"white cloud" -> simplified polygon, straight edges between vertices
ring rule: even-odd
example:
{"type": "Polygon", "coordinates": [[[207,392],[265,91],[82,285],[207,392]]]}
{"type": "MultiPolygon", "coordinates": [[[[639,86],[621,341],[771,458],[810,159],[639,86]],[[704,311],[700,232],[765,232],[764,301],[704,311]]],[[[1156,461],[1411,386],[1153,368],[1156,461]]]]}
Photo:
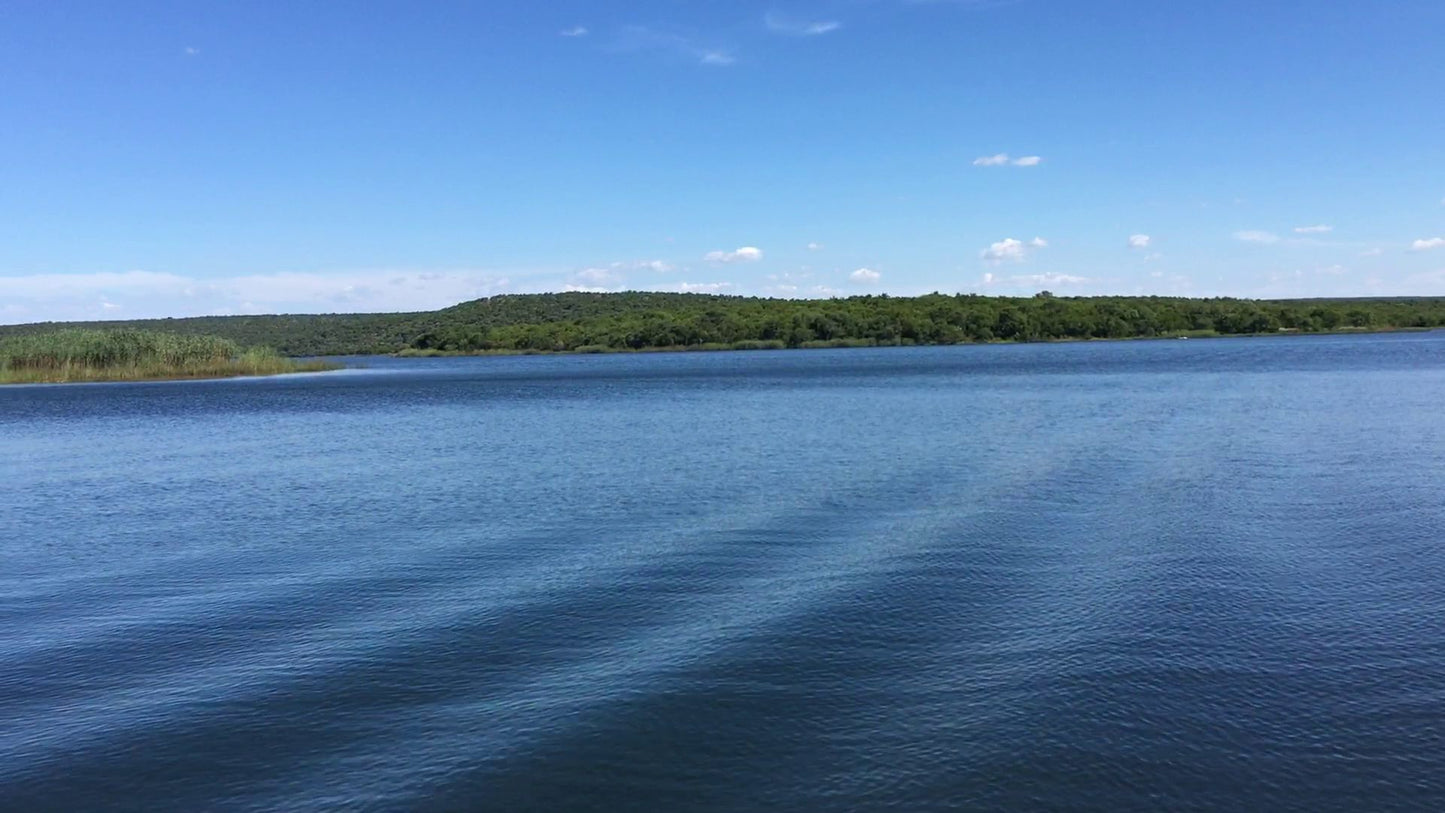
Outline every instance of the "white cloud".
{"type": "Polygon", "coordinates": [[[1132,249],[1146,249],[1151,245],[1152,239],[1149,235],[1143,234],[1135,234],[1128,237],[1128,246],[1132,249]]]}
{"type": "Polygon", "coordinates": [[[986,287],[1036,287],[1050,286],[1055,287],[1085,284],[1091,282],[1089,278],[1073,275],[1057,273],[1046,273],[1000,277],[992,273],[985,273],[982,277],[982,285],[986,287]]]}
{"type": "Polygon", "coordinates": [[[1316,225],[1295,227],[1293,231],[1298,234],[1324,234],[1333,231],[1334,226],[1322,224],[1316,225]]]}
{"type": "Polygon", "coordinates": [[[138,290],[147,291],[167,291],[188,289],[195,284],[195,280],[174,274],[136,270],[125,272],[105,272],[85,274],[63,274],[8,277],[3,280],[7,294],[18,296],[70,295],[79,292],[111,291],[121,293],[138,290]]]}
{"type": "Polygon", "coordinates": [[[709,293],[714,294],[728,291],[734,287],[733,283],[727,282],[689,283],[685,281],[672,286],[673,290],[683,293],[709,293]]]}
{"type": "Polygon", "coordinates": [[[1043,159],[1039,156],[1024,156],[1013,160],[1006,152],[993,155],[979,157],[972,162],[974,166],[986,167],[1012,165],[1019,167],[1035,167],[1042,163],[1043,159]]]}
{"type": "Polygon", "coordinates": [[[881,273],[875,270],[864,267],[857,269],[850,274],[849,278],[852,282],[860,284],[876,284],[881,278],[881,273]]]}
{"type": "Polygon", "coordinates": [[[664,274],[679,269],[667,260],[633,260],[626,263],[607,263],[607,268],[616,271],[656,271],[656,273],[664,274]]]}
{"type": "Polygon", "coordinates": [[[998,262],[1009,261],[1020,262],[1024,259],[1026,247],[1024,243],[1014,238],[1006,238],[1005,240],[993,243],[980,254],[982,258],[991,262],[998,262]]]}
{"type": "Polygon", "coordinates": [[[558,35],[565,37],[581,37],[586,36],[591,32],[584,26],[578,25],[560,31],[558,35]]]}
{"type": "Polygon", "coordinates": [[[1270,232],[1258,230],[1237,231],[1233,235],[1235,239],[1244,242],[1258,244],[1271,244],[1279,242],[1280,238],[1276,235],[1270,232]]]}
{"type": "Polygon", "coordinates": [[[201,52],[200,48],[193,46],[186,46],[184,49],[184,54],[188,56],[195,56],[200,54],[201,52]]]}
{"type": "Polygon", "coordinates": [[[807,249],[810,251],[819,251],[824,249],[823,244],[816,242],[809,242],[807,245],[807,249]]]}
{"type": "Polygon", "coordinates": [[[700,64],[712,66],[728,66],[735,63],[735,58],[728,52],[720,50],[707,50],[700,53],[699,58],[700,64]]]}
{"type": "Polygon", "coordinates": [[[996,264],[1006,262],[1023,262],[1031,251],[1047,247],[1048,243],[1042,238],[1036,237],[1026,243],[1013,238],[1008,238],[994,243],[980,253],[981,258],[988,262],[996,264]]]}
{"type": "Polygon", "coordinates": [[[1011,278],[1015,282],[1044,285],[1075,285],[1089,282],[1088,278],[1080,276],[1057,273],[1040,274],[1015,276],[1011,278]]]}
{"type": "Polygon", "coordinates": [[[432,271],[380,269],[329,273],[282,273],[206,278],[147,271],[111,272],[0,277],[0,289],[5,290],[5,306],[0,312],[5,322],[68,321],[96,319],[127,319],[253,313],[329,313],[431,310],[509,290],[512,286],[506,273],[483,269],[459,269],[432,271]]]}
{"type": "Polygon", "coordinates": [[[612,262],[605,266],[595,266],[584,268],[570,275],[566,280],[567,290],[600,290],[604,286],[614,291],[625,279],[625,271],[650,271],[656,273],[667,273],[676,270],[675,266],[662,260],[646,260],[648,261],[612,262]]]}
{"type": "Polygon", "coordinates": [[[758,247],[745,246],[732,251],[711,251],[704,256],[704,261],[715,263],[755,262],[762,259],[763,253],[758,247]]]}
{"type": "Polygon", "coordinates": [[[624,277],[613,268],[592,267],[581,270],[572,275],[572,279],[569,284],[580,284],[590,286],[612,285],[621,282],[624,277]]]}
{"type": "Polygon", "coordinates": [[[1411,251],[1424,251],[1442,247],[1445,247],[1445,238],[1436,237],[1425,239],[1417,239],[1411,245],[1411,251]]]}
{"type": "Polygon", "coordinates": [[[1376,247],[1360,252],[1358,257],[1373,257],[1382,255],[1384,252],[1383,248],[1376,247]]]}
{"type": "Polygon", "coordinates": [[[833,32],[841,28],[841,23],[833,20],[805,20],[789,18],[771,11],[765,14],[764,21],[766,26],[770,32],[791,36],[817,36],[833,32]]]}

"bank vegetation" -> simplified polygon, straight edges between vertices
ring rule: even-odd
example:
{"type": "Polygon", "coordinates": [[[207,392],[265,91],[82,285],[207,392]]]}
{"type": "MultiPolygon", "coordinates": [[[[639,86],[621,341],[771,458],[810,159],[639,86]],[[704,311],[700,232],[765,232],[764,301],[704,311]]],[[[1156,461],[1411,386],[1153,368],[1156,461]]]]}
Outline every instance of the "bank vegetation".
{"type": "Polygon", "coordinates": [[[65,329],[0,338],[0,383],[45,383],[205,378],[269,375],[332,369],[337,365],[319,361],[297,361],[264,347],[244,348],[230,339],[142,330],[65,329]]]}

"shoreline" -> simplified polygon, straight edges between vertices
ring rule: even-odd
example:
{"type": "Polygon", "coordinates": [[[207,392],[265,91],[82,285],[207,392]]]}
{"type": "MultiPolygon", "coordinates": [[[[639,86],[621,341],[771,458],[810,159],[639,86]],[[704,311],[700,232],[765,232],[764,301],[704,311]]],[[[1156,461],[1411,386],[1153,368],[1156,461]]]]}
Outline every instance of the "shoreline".
{"type": "Polygon", "coordinates": [[[309,361],[287,365],[283,368],[260,370],[252,369],[140,370],[87,368],[76,374],[46,370],[0,370],[0,386],[102,383],[136,383],[178,381],[192,381],[263,377],[325,372],[343,369],[345,365],[327,362],[309,361]]]}
{"type": "MultiPolygon", "coordinates": [[[[1432,327],[1388,327],[1384,328],[1347,328],[1324,331],[1279,331],[1264,333],[1224,334],[1208,331],[1164,335],[1109,338],[1056,338],[1027,341],[1003,340],[952,343],[880,342],[861,340],[810,341],[791,347],[782,341],[748,340],[730,345],[710,344],[635,348],[585,347],[567,350],[515,349],[493,349],[469,351],[423,350],[405,349],[390,353],[329,354],[328,359],[362,358],[375,356],[416,359],[474,357],[618,355],[662,353],[714,353],[792,350],[820,350],[921,347],[977,347],[1007,345],[1096,343],[1198,339],[1222,339],[1410,333],[1424,333],[1443,329],[1432,327]]],[[[44,375],[38,370],[0,370],[0,386],[114,383],[145,383],[255,378],[327,372],[346,369],[349,365],[311,357],[288,357],[286,365],[276,369],[117,370],[86,368],[78,374],[44,375]]]]}
{"type": "MultiPolygon", "coordinates": [[[[1001,340],[958,342],[954,343],[880,342],[853,340],[809,341],[792,347],[779,340],[747,340],[731,344],[708,344],[629,348],[585,346],[569,350],[519,349],[495,349],[460,351],[428,349],[420,350],[409,348],[381,355],[396,358],[432,358],[541,355],[552,356],[669,353],[753,352],[760,351],[919,347],[950,347],[1040,344],[1059,344],[1181,340],[1186,339],[1222,339],[1411,333],[1425,333],[1445,328],[1411,327],[1354,328],[1313,331],[1277,331],[1258,333],[1219,333],[1211,331],[1191,331],[1165,335],[1104,338],[1055,338],[1032,340],[1001,340]]],[[[336,358],[359,357],[378,354],[337,354],[336,358]]]]}

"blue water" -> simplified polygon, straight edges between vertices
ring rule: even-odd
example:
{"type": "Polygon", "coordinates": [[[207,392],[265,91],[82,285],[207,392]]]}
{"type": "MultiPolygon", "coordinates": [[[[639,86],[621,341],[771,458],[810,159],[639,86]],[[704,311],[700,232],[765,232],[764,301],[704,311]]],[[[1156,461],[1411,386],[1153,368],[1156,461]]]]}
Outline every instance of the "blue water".
{"type": "Polygon", "coordinates": [[[4,810],[898,810],[1445,810],[1445,334],[1426,334],[714,354],[369,360],[365,369],[277,379],[0,388],[0,805],[4,810]]]}

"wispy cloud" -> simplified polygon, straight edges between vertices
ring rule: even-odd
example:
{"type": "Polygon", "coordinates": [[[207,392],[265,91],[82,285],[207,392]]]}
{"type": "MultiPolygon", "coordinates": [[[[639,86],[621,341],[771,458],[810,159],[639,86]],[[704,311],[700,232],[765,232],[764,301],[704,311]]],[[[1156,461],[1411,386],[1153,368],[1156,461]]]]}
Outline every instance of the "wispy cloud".
{"type": "Polygon", "coordinates": [[[46,274],[0,278],[5,294],[0,320],[8,322],[60,321],[265,313],[326,313],[430,310],[510,290],[512,278],[546,272],[507,272],[486,269],[402,270],[381,269],[326,273],[297,272],[206,278],[143,270],[73,274],[46,274]]]}
{"type": "Polygon", "coordinates": [[[975,166],[983,167],[1006,166],[1010,165],[1018,167],[1035,167],[1041,164],[1043,160],[1040,156],[1025,156],[1017,158],[1012,158],[1006,152],[998,154],[978,157],[971,163],[975,166]]]}
{"type": "Polygon", "coordinates": [[[1023,275],[1011,277],[1013,281],[1031,284],[1052,285],[1077,285],[1089,282],[1089,278],[1080,276],[1058,273],[1043,273],[1045,274],[1023,275]]]}
{"type": "Polygon", "coordinates": [[[726,264],[744,262],[755,262],[762,259],[763,253],[760,248],[749,246],[744,246],[732,251],[725,251],[719,250],[708,252],[703,258],[706,262],[726,264]]]}
{"type": "Polygon", "coordinates": [[[622,282],[623,276],[616,267],[589,267],[576,272],[569,281],[569,285],[576,285],[596,287],[616,285],[622,282]]]}
{"type": "Polygon", "coordinates": [[[616,261],[603,265],[592,266],[579,270],[568,276],[565,282],[566,290],[620,290],[627,277],[628,272],[637,271],[646,271],[656,273],[669,273],[676,270],[676,266],[663,260],[645,260],[641,261],[616,261]]]}
{"type": "Polygon", "coordinates": [[[612,46],[613,50],[624,52],[649,52],[667,54],[706,66],[723,67],[734,64],[737,60],[729,49],[713,45],[706,45],[691,36],[676,32],[656,29],[643,26],[632,25],[622,28],[612,46]]]}
{"type": "Polygon", "coordinates": [[[1140,250],[1149,248],[1152,242],[1152,238],[1146,234],[1135,234],[1128,237],[1128,246],[1132,249],[1140,250]]]}
{"type": "Polygon", "coordinates": [[[578,25],[561,30],[558,34],[563,37],[582,37],[587,36],[590,32],[587,27],[581,25],[578,25]]]}
{"type": "Polygon", "coordinates": [[[875,270],[863,267],[852,272],[849,276],[850,281],[859,284],[877,284],[881,279],[882,274],[875,270]]]}
{"type": "Polygon", "coordinates": [[[993,243],[980,253],[980,257],[987,262],[998,264],[1008,262],[1021,263],[1034,251],[1048,246],[1048,242],[1042,238],[1036,237],[1026,242],[1013,238],[1009,238],[993,243]]]}
{"type": "Polygon", "coordinates": [[[728,292],[736,286],[730,282],[708,282],[700,283],[679,282],[670,289],[682,293],[709,293],[714,294],[728,292]]]}
{"type": "Polygon", "coordinates": [[[807,245],[807,249],[810,251],[819,251],[824,249],[823,243],[815,242],[809,242],[807,245]]]}
{"type": "Polygon", "coordinates": [[[834,20],[811,20],[788,17],[775,11],[768,11],[763,18],[768,30],[774,33],[783,35],[804,37],[817,36],[833,32],[841,28],[841,23],[834,20]]]}
{"type": "Polygon", "coordinates": [[[1298,234],[1324,234],[1332,232],[1334,227],[1330,225],[1321,224],[1315,225],[1295,227],[1293,231],[1298,234]]]}
{"type": "Polygon", "coordinates": [[[1057,273],[1050,273],[1023,275],[1016,275],[1001,277],[993,273],[985,273],[982,277],[982,284],[986,287],[1002,286],[1007,287],[1017,287],[1064,286],[1085,284],[1091,282],[1089,278],[1073,275],[1057,273]]]}
{"type": "Polygon", "coordinates": [[[1276,235],[1268,231],[1256,230],[1236,231],[1233,236],[1238,241],[1255,244],[1271,244],[1278,243],[1281,239],[1276,235]]]}
{"type": "Polygon", "coordinates": [[[201,53],[201,49],[197,47],[193,46],[186,46],[182,52],[187,56],[196,56],[201,53]]]}
{"type": "Polygon", "coordinates": [[[1445,247],[1445,238],[1437,237],[1432,238],[1418,239],[1411,244],[1411,251],[1424,251],[1438,248],[1445,247]]]}

